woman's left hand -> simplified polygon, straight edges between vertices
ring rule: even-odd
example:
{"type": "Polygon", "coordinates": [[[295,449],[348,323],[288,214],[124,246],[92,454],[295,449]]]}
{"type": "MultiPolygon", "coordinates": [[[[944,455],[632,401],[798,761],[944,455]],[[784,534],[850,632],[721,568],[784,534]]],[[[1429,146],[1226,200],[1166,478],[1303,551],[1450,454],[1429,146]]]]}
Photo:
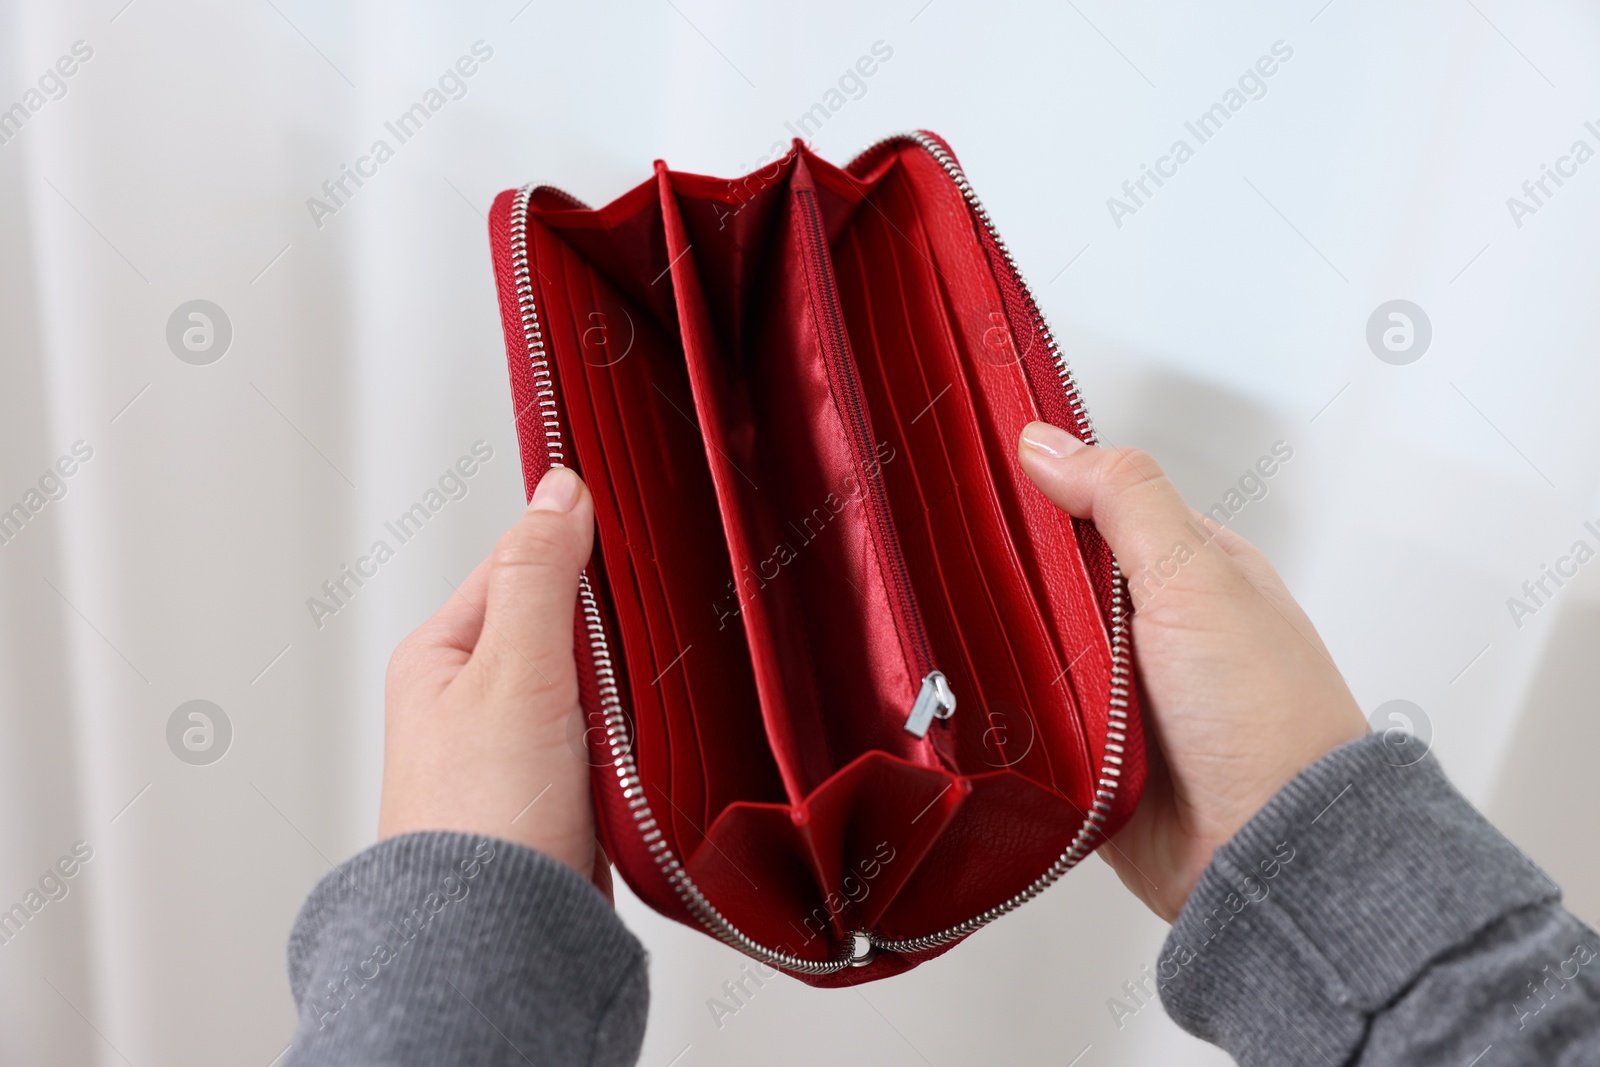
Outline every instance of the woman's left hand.
{"type": "Polygon", "coordinates": [[[596,882],[609,895],[609,867],[595,843],[589,764],[584,755],[573,644],[578,578],[590,555],[593,538],[593,500],[575,472],[555,467],[540,481],[522,517],[433,617],[402,641],[391,658],[387,675],[385,749],[379,839],[425,830],[453,830],[510,840],[551,856],[596,882]]]}

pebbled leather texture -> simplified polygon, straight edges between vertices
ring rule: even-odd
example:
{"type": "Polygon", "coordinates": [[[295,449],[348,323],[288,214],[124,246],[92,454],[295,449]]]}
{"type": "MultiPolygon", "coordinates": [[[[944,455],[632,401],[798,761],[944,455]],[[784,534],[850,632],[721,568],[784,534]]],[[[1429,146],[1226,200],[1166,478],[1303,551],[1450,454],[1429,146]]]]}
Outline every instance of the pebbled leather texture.
{"type": "MultiPolygon", "coordinates": [[[[601,842],[627,883],[656,910],[701,929],[656,856],[664,844],[720,915],[763,946],[808,960],[838,959],[855,931],[910,940],[965,922],[1025,891],[1072,844],[1109,773],[1115,797],[1103,792],[1097,845],[1131,815],[1144,781],[1142,736],[1132,683],[1120,743],[1108,747],[1115,564],[1096,530],[1055,510],[1023,475],[1014,453],[1021,426],[1038,417],[1074,429],[1074,415],[1019,280],[949,174],[923,145],[898,139],[838,169],[797,143],[788,156],[747,177],[725,180],[656,168],[650,179],[598,210],[542,188],[529,197],[525,242],[549,379],[532,367],[510,246],[515,191],[497,197],[489,223],[527,491],[549,467],[552,442],[594,493],[598,540],[589,575],[613,672],[601,672],[582,610],[574,623],[601,842]],[[925,674],[935,668],[948,678],[958,709],[919,738],[902,728],[925,674]],[[613,691],[627,717],[638,786],[619,773],[603,726],[602,697],[613,691]],[[654,821],[641,831],[640,802],[654,821]]],[[[801,979],[822,987],[855,984],[904,971],[950,948],[911,954],[879,953],[869,965],[801,979]]]]}

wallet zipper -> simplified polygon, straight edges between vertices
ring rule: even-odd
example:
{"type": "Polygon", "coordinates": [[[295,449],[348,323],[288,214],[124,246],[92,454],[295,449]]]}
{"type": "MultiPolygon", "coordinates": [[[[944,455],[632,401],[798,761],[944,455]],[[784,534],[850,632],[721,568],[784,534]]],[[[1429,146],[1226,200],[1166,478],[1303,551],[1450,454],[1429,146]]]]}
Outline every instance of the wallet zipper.
{"type": "MultiPolygon", "coordinates": [[[[628,719],[621,706],[615,668],[598,602],[586,570],[579,576],[579,599],[613,773],[648,852],[682,903],[713,936],[751,957],[791,972],[819,976],[870,963],[878,951],[909,953],[929,951],[960,939],[1038,896],[1091,852],[1120,785],[1131,670],[1127,596],[1118,565],[1112,564],[1115,591],[1111,606],[1112,676],[1106,747],[1091,811],[1063,854],[1024,890],[1000,904],[948,929],[914,938],[890,939],[865,930],[850,931],[842,953],[827,961],[809,960],[763,946],[730,923],[706,898],[663,837],[639,776],[628,719]]],[[[565,466],[562,425],[534,294],[527,244],[529,201],[536,188],[544,188],[583,209],[583,202],[562,190],[530,183],[516,191],[508,225],[514,287],[550,466],[565,466]]],[[[1003,257],[1009,274],[1034,318],[1034,325],[1056,368],[1081,440],[1093,446],[1098,439],[1066,360],[1033,293],[955,159],[939,140],[919,130],[878,140],[858,155],[849,167],[890,145],[912,142],[927,151],[947,173],[1003,257]]],[[[923,682],[924,692],[939,685],[930,672],[923,682]]]]}

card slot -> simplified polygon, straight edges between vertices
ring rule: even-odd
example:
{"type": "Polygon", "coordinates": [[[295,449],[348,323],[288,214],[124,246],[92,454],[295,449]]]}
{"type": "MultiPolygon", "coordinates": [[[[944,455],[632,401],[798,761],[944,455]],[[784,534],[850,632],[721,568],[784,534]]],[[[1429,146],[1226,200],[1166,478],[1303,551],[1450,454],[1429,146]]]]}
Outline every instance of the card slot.
{"type": "Polygon", "coordinates": [[[637,487],[650,553],[643,567],[659,577],[678,650],[658,676],[657,685],[679,673],[689,710],[688,722],[700,751],[706,778],[702,828],[731,802],[772,800],[784,795],[755,710],[757,697],[744,635],[725,602],[731,575],[699,429],[692,418],[687,373],[680,355],[674,352],[665,359],[639,361],[622,353],[588,374],[597,396],[607,396],[616,408],[617,426],[626,442],[626,471],[637,487]]]}
{"type": "MultiPolygon", "coordinates": [[[[980,551],[977,545],[1005,545],[1013,535],[995,505],[994,488],[972,392],[970,368],[959,351],[952,326],[952,310],[940,301],[929,307],[925,298],[940,287],[920,218],[902,232],[890,233],[886,216],[877,215],[877,235],[894,269],[895,291],[888,295],[915,350],[934,355],[928,364],[918,361],[924,374],[950,374],[949,407],[929,409],[929,432],[941,436],[956,491],[943,505],[946,512],[957,512],[985,603],[991,611],[1003,656],[980,655],[980,663],[1009,666],[1011,690],[984,684],[988,725],[981,737],[974,739],[972,725],[967,725],[966,768],[974,774],[1009,766],[1063,792],[1085,780],[1078,745],[1067,758],[1039,738],[1057,722],[1078,723],[1078,710],[1070,695],[1051,691],[1061,676],[1055,646],[1037,617],[1040,609],[1018,610],[1029,602],[1026,582],[1014,555],[980,551]],[[962,482],[957,471],[979,471],[962,482]]],[[[901,176],[892,171],[885,180],[892,182],[901,176]]]]}
{"type": "MultiPolygon", "coordinates": [[[[599,365],[584,359],[590,401],[606,443],[603,457],[612,483],[634,490],[639,525],[629,525],[629,550],[635,573],[654,577],[659,598],[658,619],[666,618],[667,626],[654,625],[654,685],[663,688],[670,734],[692,736],[698,757],[698,793],[681,787],[682,771],[675,773],[672,803],[682,816],[697,820],[702,833],[721,807],[741,796],[742,761],[721,773],[712,764],[716,753],[701,734],[711,727],[697,707],[730,708],[724,683],[731,680],[737,697],[739,677],[721,669],[709,669],[718,657],[692,656],[697,643],[706,650],[708,634],[683,622],[687,600],[704,601],[715,592],[715,566],[708,553],[682,551],[694,544],[693,513],[678,507],[651,507],[646,486],[655,486],[681,502],[690,493],[693,469],[676,472],[666,459],[669,443],[654,406],[637,403],[661,388],[649,360],[636,360],[622,369],[623,357],[599,365]],[[715,802],[709,782],[718,782],[725,795],[715,802]]],[[[593,307],[602,307],[594,275],[588,275],[593,307]]]]}
{"type": "MultiPolygon", "coordinates": [[[[606,534],[601,543],[608,575],[620,570],[631,576],[642,628],[625,630],[622,637],[628,651],[624,665],[637,703],[642,696],[659,709],[669,771],[665,781],[644,779],[646,788],[671,799],[668,812],[658,813],[671,822],[680,847],[694,847],[704,834],[705,772],[681,678],[662,678],[663,668],[678,655],[658,569],[638,558],[644,521],[639,496],[615,423],[615,409],[595,394],[609,383],[595,379],[582,356],[584,331],[590,328],[589,273],[571,248],[562,247],[558,266],[566,292],[565,317],[552,313],[545,318],[558,381],[563,386],[563,410],[572,429],[580,474],[591,484],[601,482],[609,488],[614,520],[607,523],[597,510],[597,523],[606,534]]],[[[657,347],[646,337],[639,355],[645,355],[657,347]]]]}
{"type": "Polygon", "coordinates": [[[885,402],[903,411],[917,410],[912,442],[913,466],[934,467],[944,459],[943,478],[954,487],[935,507],[941,512],[938,564],[979,576],[963,589],[960,635],[970,643],[988,642],[975,654],[988,724],[981,716],[961,724],[965,768],[975,772],[1010,765],[1041,783],[1082,800],[1093,785],[1078,703],[1064,682],[1060,650],[1044,618],[1045,607],[1033,593],[1013,542],[1026,535],[1006,520],[994,467],[1003,461],[983,431],[985,420],[978,406],[1008,370],[962,342],[966,330],[952,304],[973,317],[998,306],[979,285],[989,268],[983,261],[937,265],[919,202],[901,170],[890,171],[872,195],[872,208],[859,211],[840,251],[860,255],[864,302],[882,305],[878,327],[889,334],[876,350],[892,388],[885,402]]]}
{"type": "Polygon", "coordinates": [[[1061,756],[1054,762],[1077,764],[1068,795],[1084,807],[1092,801],[1096,784],[1092,764],[1105,740],[1099,729],[1090,743],[1090,715],[1102,725],[1109,702],[1110,649],[1075,521],[1048,502],[1025,475],[1015,454],[1022,427],[1042,415],[1026,371],[1026,361],[1039,355],[1031,322],[1020,346],[997,281],[995,261],[974,237],[974,226],[962,198],[930,155],[910,152],[878,188],[876,201],[898,216],[902,230],[917,234],[929,257],[923,274],[929,296],[945,310],[940,319],[961,356],[971,413],[988,461],[984,466],[993,488],[985,497],[998,514],[1010,571],[1023,598],[1035,606],[1028,620],[1042,626],[1045,637],[1042,663],[1048,663],[1053,695],[1060,694],[1069,714],[1035,715],[1040,740],[1061,756]]]}
{"type": "MultiPolygon", "coordinates": [[[[687,392],[681,360],[651,324],[596,326],[596,316],[627,317],[637,310],[568,249],[562,268],[581,279],[569,285],[570,322],[550,339],[572,409],[583,399],[589,407],[583,422],[594,434],[574,433],[580,468],[591,481],[604,480],[618,499],[617,516],[625,545],[623,559],[640,590],[640,607],[646,618],[644,656],[636,634],[623,634],[624,660],[634,692],[659,698],[671,747],[673,773],[667,781],[646,780],[656,806],[672,809],[671,820],[694,828],[680,837],[690,847],[720,809],[737,800],[771,800],[783,792],[751,708],[755,698],[745,645],[733,627],[718,628],[712,602],[730,573],[716,550],[721,541],[703,527],[716,524],[708,474],[699,460],[699,431],[675,412],[664,426],[659,398],[675,388],[687,392]],[[595,336],[604,329],[622,335],[608,350],[595,336]]],[[[618,556],[614,545],[601,545],[609,572],[618,556]]]]}
{"type": "MultiPolygon", "coordinates": [[[[650,377],[650,359],[635,359],[624,371],[616,364],[597,366],[585,358],[583,368],[591,407],[604,444],[601,458],[609,479],[626,501],[622,522],[627,536],[630,564],[644,592],[651,646],[651,678],[635,681],[635,690],[647,684],[660,690],[673,745],[674,773],[669,789],[657,788],[658,797],[665,795],[675,817],[688,821],[701,836],[710,822],[706,743],[701,736],[703,726],[695,711],[690,674],[707,659],[689,660],[695,643],[678,622],[668,592],[672,579],[685,575],[684,567],[663,567],[656,527],[663,519],[658,513],[653,523],[642,486],[662,478],[658,448],[639,448],[638,435],[626,431],[630,424],[617,395],[637,395],[642,379],[650,377]],[[613,367],[628,378],[621,390],[613,390],[613,367]]],[[[602,306],[592,273],[588,277],[593,309],[602,306]]],[[[685,848],[693,847],[697,838],[679,835],[685,848]]],[[[576,297],[571,302],[575,315],[582,305],[576,297]]],[[[593,321],[589,311],[579,321],[593,321]]]]}
{"type": "MultiPolygon", "coordinates": [[[[1060,792],[1087,807],[1094,792],[1093,758],[1077,671],[1093,648],[1082,647],[1086,638],[1081,627],[1069,625],[1052,610],[1056,606],[1029,581],[1030,569],[1021,555],[1031,545],[1054,542],[1049,551],[1076,565],[1087,593],[1087,578],[1076,542],[1060,535],[1073,521],[1036,493],[1030,482],[1026,487],[1048,511],[1026,513],[1006,507],[1023,476],[1016,455],[1016,442],[1023,426],[1039,414],[1015,356],[1015,345],[1000,346],[1007,354],[995,360],[991,343],[1000,340],[995,311],[987,312],[987,326],[958,320],[953,304],[972,307],[971,296],[954,293],[955,270],[934,272],[931,266],[926,278],[947,313],[942,321],[949,343],[961,346],[973,421],[992,479],[987,501],[994,509],[1002,529],[1010,533],[1006,580],[1014,582],[1015,595],[1034,606],[1032,615],[1024,616],[1038,669],[1025,672],[1036,695],[1033,709],[1048,709],[1030,716],[1040,745],[1060,770],[1060,792]],[[1078,632],[1077,645],[1066,646],[1064,634],[1078,632]]],[[[989,275],[975,275],[971,283],[985,288],[978,307],[997,308],[999,299],[989,275]]],[[[921,217],[923,206],[913,197],[910,202],[917,232],[931,233],[921,217]]],[[[1102,635],[1101,653],[1110,653],[1102,635]]],[[[933,251],[931,238],[924,243],[933,251]]],[[[1090,632],[1103,633],[1097,625],[1090,632]]]]}
{"type": "Polygon", "coordinates": [[[936,378],[955,361],[923,352],[945,340],[937,334],[919,339],[897,249],[901,239],[888,233],[880,219],[864,215],[835,248],[836,266],[862,371],[875,407],[889,415],[880,422],[909,457],[904,466],[884,473],[899,515],[902,538],[920,588],[938,587],[943,594],[944,616],[930,609],[925,616],[942,652],[940,662],[958,697],[958,711],[945,728],[935,727],[932,737],[948,739],[957,765],[970,774],[1011,765],[1054,786],[1055,780],[1047,753],[1031,744],[1031,726],[1025,726],[1026,687],[1014,648],[1007,639],[1005,621],[983,569],[979,538],[995,534],[992,528],[974,536],[972,510],[961,502],[968,490],[959,483],[953,452],[961,448],[934,409],[965,384],[936,378]],[[876,270],[867,269],[869,250],[876,270]],[[892,291],[883,279],[894,279],[892,291]]]}
{"type": "MultiPolygon", "coordinates": [[[[625,491],[606,475],[597,429],[581,365],[561,354],[581,352],[581,343],[571,317],[549,313],[543,322],[549,355],[556,366],[555,379],[560,392],[565,425],[575,451],[595,458],[595,464],[578,463],[574,466],[585,477],[596,511],[597,552],[606,563],[605,574],[615,616],[616,639],[632,656],[636,649],[648,665],[651,654],[644,595],[639,586],[639,577],[628,552],[623,512],[625,491]]],[[[633,750],[642,781],[665,783],[667,790],[672,788],[675,758],[667,723],[667,712],[659,690],[648,686],[640,690],[636,671],[629,667],[629,687],[632,692],[633,750]]],[[[552,269],[536,272],[544,308],[559,308],[570,299],[565,245],[534,222],[529,225],[530,256],[534,262],[552,269]],[[549,274],[560,275],[561,285],[552,280],[549,274]]],[[[660,825],[676,846],[682,835],[682,819],[665,819],[660,825]]]]}
{"type": "Polygon", "coordinates": [[[531,201],[540,220],[589,266],[632,300],[631,307],[646,309],[653,320],[669,333],[674,322],[671,295],[653,281],[659,276],[663,240],[658,201],[652,180],[640,184],[609,204],[596,210],[575,208],[561,196],[535,196],[531,201]]]}

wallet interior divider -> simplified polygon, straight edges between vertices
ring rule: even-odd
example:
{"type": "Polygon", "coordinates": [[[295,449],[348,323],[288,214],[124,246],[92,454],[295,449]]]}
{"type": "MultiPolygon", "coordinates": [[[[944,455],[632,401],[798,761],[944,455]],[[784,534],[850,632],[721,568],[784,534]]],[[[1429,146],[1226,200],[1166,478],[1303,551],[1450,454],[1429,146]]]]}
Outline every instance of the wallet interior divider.
{"type": "Polygon", "coordinates": [[[800,956],[825,958],[849,928],[909,937],[965,920],[970,899],[1005,900],[1051,864],[1082,822],[1095,790],[1083,703],[1104,704],[1111,667],[1103,626],[1075,528],[1028,483],[1015,458],[1019,430],[1039,413],[1021,357],[991,264],[960,194],[926,152],[896,152],[855,177],[800,149],[740,184],[657,168],[654,178],[600,210],[577,209],[556,193],[533,193],[527,245],[573,463],[594,494],[598,531],[595,581],[620,654],[623,706],[631,712],[639,773],[664,832],[709,900],[750,936],[800,956]],[[905,725],[925,674],[942,670],[958,702],[953,715],[917,737],[905,725]]]}

